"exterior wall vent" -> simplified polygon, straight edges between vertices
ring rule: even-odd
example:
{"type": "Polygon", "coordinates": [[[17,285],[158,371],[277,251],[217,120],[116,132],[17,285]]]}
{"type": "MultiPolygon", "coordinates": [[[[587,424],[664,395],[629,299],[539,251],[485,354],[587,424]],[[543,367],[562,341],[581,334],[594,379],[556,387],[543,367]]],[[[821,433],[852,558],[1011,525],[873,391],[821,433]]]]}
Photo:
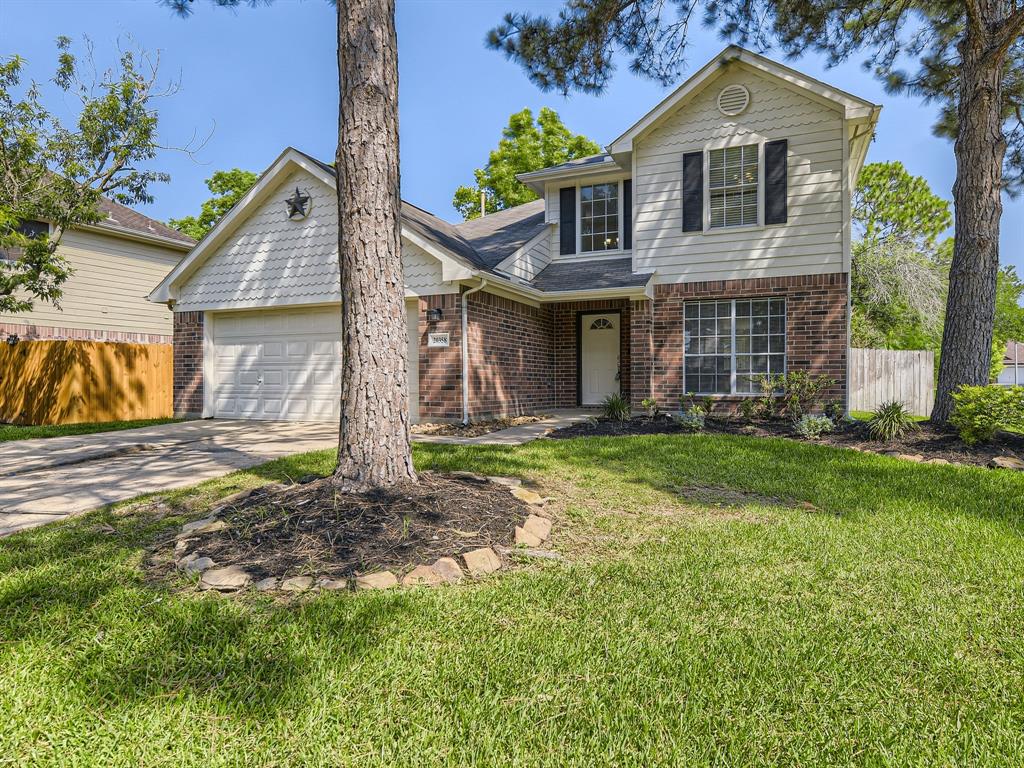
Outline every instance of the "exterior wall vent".
{"type": "Polygon", "coordinates": [[[730,116],[735,116],[740,114],[745,111],[749,104],[750,98],[750,94],[748,90],[745,86],[738,84],[733,84],[723,88],[718,97],[718,108],[723,115],[730,116]]]}

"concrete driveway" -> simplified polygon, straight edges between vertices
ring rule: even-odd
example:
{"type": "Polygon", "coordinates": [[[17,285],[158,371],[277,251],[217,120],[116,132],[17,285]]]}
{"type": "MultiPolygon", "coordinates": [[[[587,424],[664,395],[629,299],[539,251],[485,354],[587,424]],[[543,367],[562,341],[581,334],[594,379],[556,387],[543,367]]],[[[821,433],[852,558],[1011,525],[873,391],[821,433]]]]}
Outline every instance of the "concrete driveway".
{"type": "Polygon", "coordinates": [[[149,492],[183,487],[287,455],[337,446],[338,425],[331,423],[207,420],[176,423],[138,429],[60,438],[38,439],[0,443],[0,536],[149,492]]]}

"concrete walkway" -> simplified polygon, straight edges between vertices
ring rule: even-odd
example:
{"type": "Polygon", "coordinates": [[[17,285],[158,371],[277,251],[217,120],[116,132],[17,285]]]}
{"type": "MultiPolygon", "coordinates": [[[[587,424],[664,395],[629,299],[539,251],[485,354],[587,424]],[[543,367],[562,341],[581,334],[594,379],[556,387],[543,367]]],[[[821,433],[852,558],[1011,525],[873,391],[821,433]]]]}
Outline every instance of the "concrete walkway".
{"type": "MultiPolygon", "coordinates": [[[[337,427],[334,423],[204,420],[175,423],[137,429],[68,437],[0,442],[0,537],[149,492],[181,488],[288,455],[337,446],[337,427]]],[[[522,445],[551,431],[587,418],[587,411],[558,411],[546,420],[476,437],[462,437],[417,435],[413,439],[418,442],[472,445],[522,445]]]]}

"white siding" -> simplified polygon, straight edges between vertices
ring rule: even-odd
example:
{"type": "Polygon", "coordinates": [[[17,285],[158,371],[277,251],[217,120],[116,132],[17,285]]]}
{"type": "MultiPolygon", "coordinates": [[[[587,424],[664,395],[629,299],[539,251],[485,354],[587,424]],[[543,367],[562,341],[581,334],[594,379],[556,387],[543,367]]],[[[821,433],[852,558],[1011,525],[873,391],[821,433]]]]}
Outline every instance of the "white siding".
{"type": "MultiPolygon", "coordinates": [[[[252,211],[224,243],[182,284],[175,308],[179,311],[333,303],[340,300],[340,277],[337,254],[337,210],[333,191],[306,171],[296,171],[284,179],[261,206],[252,211]],[[288,220],[283,202],[297,186],[312,197],[308,217],[299,221],[288,220]]],[[[402,242],[407,289],[418,295],[449,292],[458,289],[441,281],[440,262],[410,243],[402,242]]]]}
{"type": "Polygon", "coordinates": [[[722,76],[647,135],[634,142],[634,271],[657,270],[659,283],[838,272],[844,271],[843,119],[840,113],[773,79],[738,68],[722,76]],[[743,231],[716,230],[710,233],[682,233],[681,228],[682,154],[712,145],[753,143],[772,139],[788,139],[788,223],[743,231]],[[716,100],[721,89],[732,82],[746,85],[752,94],[749,108],[737,118],[724,117],[718,110],[716,100]]]}
{"type": "Polygon", "coordinates": [[[457,284],[443,281],[441,263],[434,257],[419,247],[407,241],[402,242],[403,274],[406,296],[423,296],[457,292],[458,288],[457,284]]]}
{"type": "Polygon", "coordinates": [[[530,281],[541,271],[551,263],[550,246],[550,237],[546,231],[541,237],[531,244],[527,243],[530,247],[525,247],[516,253],[513,258],[502,263],[499,267],[506,273],[523,280],[530,281]]]}
{"type": "Polygon", "coordinates": [[[72,265],[74,273],[64,285],[60,309],[43,302],[37,302],[33,311],[16,315],[0,315],[0,322],[104,331],[118,331],[168,335],[172,333],[172,314],[165,306],[149,302],[146,296],[185,254],[179,251],[94,232],[70,231],[62,238],[60,252],[72,265]]]}

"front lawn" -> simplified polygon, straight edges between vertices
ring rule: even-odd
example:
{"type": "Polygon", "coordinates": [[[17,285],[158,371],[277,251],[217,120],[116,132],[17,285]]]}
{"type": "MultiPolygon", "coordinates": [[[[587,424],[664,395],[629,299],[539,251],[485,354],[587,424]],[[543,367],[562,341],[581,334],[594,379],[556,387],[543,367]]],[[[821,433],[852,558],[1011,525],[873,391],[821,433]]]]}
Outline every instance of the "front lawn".
{"type": "Polygon", "coordinates": [[[95,423],[85,423],[62,425],[22,426],[11,424],[0,424],[0,442],[38,438],[60,437],[141,428],[180,421],[180,419],[164,418],[160,419],[136,420],[95,423]]]}
{"type": "MultiPolygon", "coordinates": [[[[725,435],[658,435],[536,442],[520,448],[416,445],[417,466],[527,476],[555,498],[553,545],[567,561],[534,565],[474,585],[381,593],[326,593],[294,604],[172,592],[145,582],[138,566],[154,533],[183,519],[137,514],[127,505],[0,540],[0,765],[293,766],[468,765],[1019,765],[1024,757],[1024,473],[920,464],[786,440],[725,435]],[[723,488],[755,494],[744,506],[703,506],[686,498],[712,498],[723,488]],[[814,504],[812,511],[765,503],[765,497],[814,504]]],[[[243,486],[330,469],[329,451],[276,462],[167,497],[171,505],[212,499],[243,486]]]]}

